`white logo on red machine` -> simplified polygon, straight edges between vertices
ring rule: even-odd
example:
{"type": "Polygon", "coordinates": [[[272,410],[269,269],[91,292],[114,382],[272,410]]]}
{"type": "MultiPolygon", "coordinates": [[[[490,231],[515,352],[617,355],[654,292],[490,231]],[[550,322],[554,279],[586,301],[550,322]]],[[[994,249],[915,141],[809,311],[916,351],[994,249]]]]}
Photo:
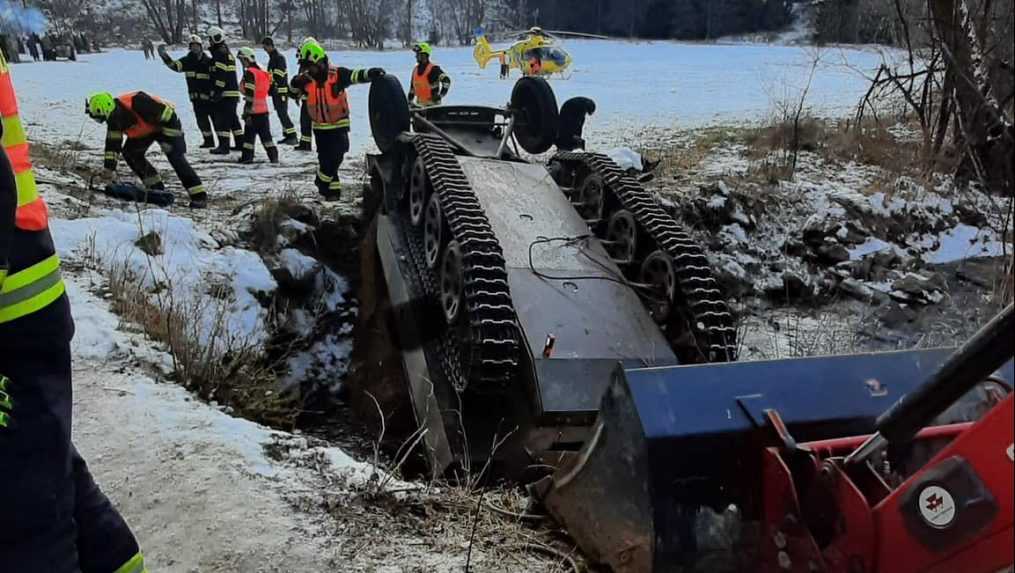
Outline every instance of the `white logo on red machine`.
{"type": "Polygon", "coordinates": [[[1015,462],[1015,443],[1009,445],[1006,451],[1007,457],[1009,457],[1009,460],[1015,462]]]}
{"type": "Polygon", "coordinates": [[[936,485],[930,485],[923,489],[919,496],[918,502],[921,515],[926,522],[933,527],[942,529],[950,526],[956,517],[956,506],[952,495],[945,489],[936,485]]]}

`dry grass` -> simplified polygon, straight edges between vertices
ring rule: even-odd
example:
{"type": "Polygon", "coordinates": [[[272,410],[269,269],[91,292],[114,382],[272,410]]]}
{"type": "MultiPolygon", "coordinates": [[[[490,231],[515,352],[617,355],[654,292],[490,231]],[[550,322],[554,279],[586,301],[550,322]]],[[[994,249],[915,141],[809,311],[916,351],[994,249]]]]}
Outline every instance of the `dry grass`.
{"type": "MultiPolygon", "coordinates": [[[[806,117],[800,119],[798,131],[795,135],[792,119],[774,119],[764,126],[748,132],[744,140],[749,149],[748,158],[759,159],[770,157],[773,152],[789,154],[792,150],[794,138],[796,134],[798,150],[816,153],[827,161],[834,163],[853,162],[880,167],[893,176],[904,175],[922,179],[932,172],[948,172],[954,168],[954,162],[947,149],[936,157],[930,157],[928,148],[918,140],[902,139],[896,136],[888,126],[870,120],[857,125],[850,122],[806,117]]],[[[915,127],[901,122],[893,127],[902,129],[915,127]]]]}
{"type": "Polygon", "coordinates": [[[305,212],[306,208],[300,201],[295,192],[287,191],[280,196],[266,199],[259,205],[254,214],[254,219],[250,233],[250,240],[258,252],[272,252],[276,249],[279,232],[279,226],[288,219],[299,219],[300,214],[305,212]]]}
{"type": "Polygon", "coordinates": [[[165,344],[173,360],[174,372],[179,382],[205,399],[228,406],[243,417],[278,427],[291,428],[299,411],[299,405],[294,397],[278,393],[273,364],[266,364],[261,348],[250,341],[230,333],[227,324],[230,299],[212,296],[182,300],[175,298],[170,276],[163,276],[153,289],[122,264],[113,263],[106,266],[113,311],[126,320],[137,325],[148,338],[165,344]]]}

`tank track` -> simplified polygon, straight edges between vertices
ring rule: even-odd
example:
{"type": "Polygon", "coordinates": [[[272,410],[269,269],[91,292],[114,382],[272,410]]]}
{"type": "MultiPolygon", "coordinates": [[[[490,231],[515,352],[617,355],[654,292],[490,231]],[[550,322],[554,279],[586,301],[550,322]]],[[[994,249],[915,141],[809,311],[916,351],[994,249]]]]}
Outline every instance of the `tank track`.
{"type": "MultiPolygon", "coordinates": [[[[458,241],[462,251],[465,315],[461,320],[468,324],[467,340],[462,340],[463,329],[453,327],[446,330],[437,343],[442,372],[460,393],[470,386],[476,390],[499,390],[510,382],[517,372],[519,364],[520,334],[509,288],[502,249],[481,206],[449,145],[441,138],[428,134],[414,134],[411,144],[417,156],[422,158],[433,190],[437,194],[446,228],[451,238],[458,241]]],[[[402,228],[419,281],[427,297],[433,300],[440,296],[440,282],[435,272],[426,265],[420,229],[409,224],[407,213],[402,228]]]]}
{"type": "MultiPolygon", "coordinates": [[[[648,236],[654,243],[656,248],[662,250],[672,258],[676,284],[676,294],[667,328],[667,336],[681,360],[697,362],[722,362],[735,360],[737,352],[734,318],[726,302],[722,291],[701,248],[636,180],[623,171],[612,159],[602,154],[575,152],[559,152],[550,161],[551,170],[559,185],[569,182],[576,192],[582,183],[577,180],[580,173],[585,177],[595,173],[602,178],[607,190],[606,208],[613,204],[632,213],[642,236],[648,236]],[[694,344],[689,348],[677,338],[689,329],[694,344]],[[576,181],[561,182],[560,177],[570,174],[576,181]],[[554,164],[560,165],[563,169],[554,169],[554,164]]],[[[590,224],[601,238],[608,214],[604,213],[601,221],[595,221],[590,224]]],[[[627,279],[637,282],[637,265],[630,265],[625,274],[635,272],[627,279]]]]}

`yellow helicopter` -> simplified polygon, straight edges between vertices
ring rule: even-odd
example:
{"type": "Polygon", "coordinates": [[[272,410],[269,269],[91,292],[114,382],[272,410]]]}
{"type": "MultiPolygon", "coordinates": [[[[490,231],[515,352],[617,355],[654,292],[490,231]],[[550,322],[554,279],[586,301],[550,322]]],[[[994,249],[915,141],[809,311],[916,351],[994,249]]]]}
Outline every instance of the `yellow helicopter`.
{"type": "Polygon", "coordinates": [[[548,32],[539,27],[533,27],[528,30],[509,34],[522,37],[506,48],[497,51],[492,47],[482,27],[476,30],[476,42],[473,53],[474,58],[481,69],[485,69],[488,63],[495,58],[500,62],[500,78],[507,78],[511,69],[517,69],[525,76],[548,76],[557,75],[566,77],[566,73],[573,62],[571,55],[562,47],[559,36],[567,35],[600,39],[609,39],[603,36],[568,32],[548,32]]]}

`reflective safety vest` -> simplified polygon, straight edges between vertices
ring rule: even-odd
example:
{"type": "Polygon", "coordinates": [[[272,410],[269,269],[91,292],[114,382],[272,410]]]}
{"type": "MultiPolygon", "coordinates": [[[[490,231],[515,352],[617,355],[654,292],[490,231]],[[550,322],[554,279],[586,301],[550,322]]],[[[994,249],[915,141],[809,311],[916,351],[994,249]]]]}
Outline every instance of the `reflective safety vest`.
{"type": "Polygon", "coordinates": [[[350,127],[349,115],[350,111],[345,89],[340,91],[335,96],[333,88],[339,80],[339,73],[337,68],[333,67],[329,70],[327,79],[323,86],[314,81],[307,84],[307,97],[308,111],[312,121],[312,129],[324,130],[350,127]]]}
{"type": "Polygon", "coordinates": [[[434,65],[431,61],[427,65],[421,72],[418,64],[415,68],[412,77],[413,92],[419,104],[426,105],[432,103],[433,99],[432,88],[429,77],[434,65]]]}
{"type": "MultiPolygon", "coordinates": [[[[162,131],[162,126],[149,123],[142,118],[139,114],[134,111],[133,104],[133,100],[138,92],[128,92],[117,97],[116,100],[128,110],[132,113],[136,121],[133,125],[125,130],[124,133],[128,138],[135,139],[150,136],[162,131]]],[[[148,94],[152,99],[172,108],[172,105],[156,96],[148,94]]]]}
{"type": "Polygon", "coordinates": [[[252,114],[257,115],[266,114],[269,112],[268,107],[268,98],[272,80],[271,74],[264,70],[255,67],[251,67],[246,70],[253,75],[255,82],[253,88],[253,97],[252,114]]]}
{"type": "MultiPolygon", "coordinates": [[[[15,227],[13,231],[12,250],[16,252],[20,241],[29,240],[39,233],[48,233],[48,208],[38,192],[30,159],[28,143],[18,111],[17,100],[6,61],[0,53],[0,116],[3,130],[2,145],[12,167],[17,189],[17,205],[15,227]]],[[[17,269],[3,280],[0,289],[0,323],[8,322],[43,309],[61,297],[65,290],[59,271],[59,260],[54,252],[42,260],[21,269],[17,269]]]]}

